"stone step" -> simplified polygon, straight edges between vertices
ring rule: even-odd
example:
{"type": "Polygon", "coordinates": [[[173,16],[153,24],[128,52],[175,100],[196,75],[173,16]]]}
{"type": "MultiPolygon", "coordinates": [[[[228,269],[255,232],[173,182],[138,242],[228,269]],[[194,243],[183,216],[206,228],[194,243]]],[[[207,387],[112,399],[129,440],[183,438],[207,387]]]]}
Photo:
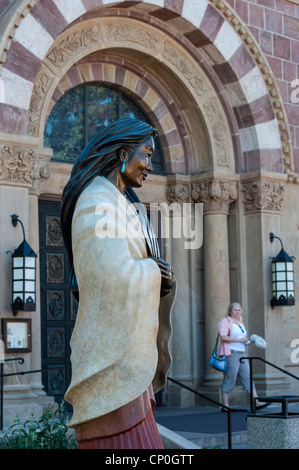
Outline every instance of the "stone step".
{"type": "MultiPolygon", "coordinates": [[[[186,439],[201,448],[212,448],[217,447],[224,448],[228,448],[228,434],[226,433],[214,434],[200,433],[180,432],[179,434],[186,439]]],[[[231,438],[232,448],[238,447],[239,449],[241,446],[246,449],[247,443],[247,431],[240,431],[236,432],[232,432],[231,438]]]]}
{"type": "MultiPolygon", "coordinates": [[[[161,425],[157,424],[158,428],[165,449],[180,449],[213,448],[217,447],[222,448],[228,448],[228,437],[227,433],[213,434],[201,433],[185,432],[183,431],[175,432],[161,425]]],[[[232,444],[232,448],[247,448],[247,431],[240,431],[238,432],[232,432],[231,440],[232,444]]]]}

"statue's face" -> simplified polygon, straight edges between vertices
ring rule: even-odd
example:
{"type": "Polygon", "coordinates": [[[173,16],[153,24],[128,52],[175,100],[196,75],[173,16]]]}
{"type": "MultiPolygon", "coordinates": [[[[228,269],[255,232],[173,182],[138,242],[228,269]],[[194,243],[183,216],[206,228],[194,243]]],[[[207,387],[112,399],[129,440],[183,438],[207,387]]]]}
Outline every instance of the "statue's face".
{"type": "Polygon", "coordinates": [[[141,187],[147,176],[148,172],[154,171],[152,165],[151,158],[155,150],[155,145],[154,140],[152,136],[147,136],[138,148],[130,154],[129,158],[126,161],[125,172],[123,176],[126,187],[141,187]]]}

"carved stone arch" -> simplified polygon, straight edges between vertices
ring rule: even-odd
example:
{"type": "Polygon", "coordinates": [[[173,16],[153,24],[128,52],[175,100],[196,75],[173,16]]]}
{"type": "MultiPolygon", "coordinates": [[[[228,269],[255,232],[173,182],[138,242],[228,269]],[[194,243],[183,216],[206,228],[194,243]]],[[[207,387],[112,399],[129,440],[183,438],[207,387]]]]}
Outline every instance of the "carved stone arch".
{"type": "Polygon", "coordinates": [[[192,155],[190,149],[190,143],[188,134],[179,110],[169,95],[150,74],[144,75],[143,68],[127,60],[121,60],[113,55],[98,53],[91,58],[87,56],[70,68],[61,79],[54,92],[47,113],[47,117],[58,100],[72,88],[82,84],[96,82],[104,85],[115,86],[140,105],[149,117],[158,131],[159,137],[164,149],[166,172],[177,172],[188,173],[192,167],[192,155]]]}
{"type": "MultiPolygon", "coordinates": [[[[156,28],[131,18],[121,18],[112,16],[88,20],[75,24],[58,37],[43,60],[34,85],[29,110],[29,135],[41,138],[51,99],[61,77],[76,64],[91,54],[100,52],[109,54],[117,49],[117,56],[133,64],[136,73],[138,61],[144,70],[135,87],[143,88],[141,82],[155,81],[159,89],[164,89],[169,100],[169,104],[181,109],[181,118],[187,130],[187,134],[192,137],[189,142],[193,146],[192,151],[194,165],[186,170],[222,169],[224,171],[234,171],[234,156],[229,124],[219,98],[213,86],[197,61],[181,46],[172,38],[156,28]]],[[[112,84],[114,79],[106,62],[106,70],[112,84]]],[[[167,137],[164,144],[169,144],[167,137]]]]}

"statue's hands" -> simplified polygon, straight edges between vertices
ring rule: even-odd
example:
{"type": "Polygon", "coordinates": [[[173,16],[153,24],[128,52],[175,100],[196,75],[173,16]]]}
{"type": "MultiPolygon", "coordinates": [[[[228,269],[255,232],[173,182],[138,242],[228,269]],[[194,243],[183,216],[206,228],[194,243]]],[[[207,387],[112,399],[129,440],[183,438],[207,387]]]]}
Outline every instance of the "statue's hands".
{"type": "Polygon", "coordinates": [[[166,295],[172,290],[174,281],[173,276],[173,268],[165,261],[161,258],[157,258],[153,257],[151,258],[156,262],[160,269],[161,275],[161,297],[165,296],[166,295]]]}

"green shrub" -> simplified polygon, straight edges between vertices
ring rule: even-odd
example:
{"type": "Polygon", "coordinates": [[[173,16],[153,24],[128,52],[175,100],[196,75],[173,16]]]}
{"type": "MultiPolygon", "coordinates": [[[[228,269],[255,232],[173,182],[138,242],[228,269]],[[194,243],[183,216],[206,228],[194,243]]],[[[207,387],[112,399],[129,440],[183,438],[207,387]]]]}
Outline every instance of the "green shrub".
{"type": "Polygon", "coordinates": [[[2,435],[1,444],[3,446],[7,449],[69,449],[76,448],[76,444],[74,436],[66,434],[68,430],[67,423],[67,413],[64,409],[64,404],[63,402],[53,415],[49,408],[39,419],[35,419],[32,412],[30,419],[21,424],[20,419],[16,419],[13,425],[2,435]]]}

